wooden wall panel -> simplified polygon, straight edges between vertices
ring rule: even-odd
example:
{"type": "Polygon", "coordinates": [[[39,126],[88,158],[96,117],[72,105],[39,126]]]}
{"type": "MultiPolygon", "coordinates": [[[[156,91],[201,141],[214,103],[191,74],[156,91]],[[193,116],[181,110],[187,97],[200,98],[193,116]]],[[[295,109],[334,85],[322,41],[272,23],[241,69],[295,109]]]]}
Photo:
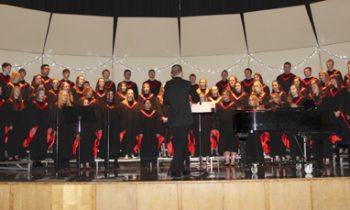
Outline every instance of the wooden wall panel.
{"type": "Polygon", "coordinates": [[[137,199],[137,209],[142,210],[150,210],[148,209],[155,210],[178,210],[180,205],[179,200],[178,184],[175,182],[138,182],[137,185],[137,199]]]}
{"type": "Polygon", "coordinates": [[[243,209],[258,210],[262,210],[266,209],[265,204],[266,197],[265,196],[265,187],[263,181],[240,180],[242,181],[225,182],[223,186],[224,194],[224,210],[235,209],[243,209]]]}
{"type": "Polygon", "coordinates": [[[45,210],[50,209],[51,203],[51,185],[49,184],[33,183],[19,183],[11,185],[10,196],[12,197],[11,204],[11,208],[9,209],[18,210],[45,210]]]}
{"type": "Polygon", "coordinates": [[[96,185],[96,210],[102,210],[106,209],[111,210],[136,210],[136,204],[137,199],[136,192],[136,184],[130,183],[102,183],[104,184],[100,184],[96,185]]]}
{"type": "Polygon", "coordinates": [[[350,179],[341,178],[339,179],[325,179],[315,180],[311,182],[312,197],[313,209],[318,210],[327,210],[331,209],[344,210],[350,210],[350,179]]]}
{"type": "Polygon", "coordinates": [[[72,183],[70,184],[66,184],[56,184],[52,185],[52,210],[95,210],[96,208],[95,204],[96,200],[95,191],[95,183],[87,184],[76,184],[72,183]]]}
{"type": "Polygon", "coordinates": [[[223,191],[223,183],[217,182],[213,182],[209,183],[205,182],[194,182],[190,183],[184,183],[180,184],[181,190],[181,202],[182,204],[180,209],[187,210],[219,210],[223,209],[223,200],[224,196],[223,191]]]}
{"type": "Polygon", "coordinates": [[[265,182],[268,188],[269,198],[269,204],[270,210],[311,210],[312,208],[310,182],[306,180],[289,180],[285,181],[281,180],[273,180],[265,182]]]}
{"type": "Polygon", "coordinates": [[[155,210],[159,209],[178,210],[232,209],[285,210],[307,210],[350,209],[350,178],[319,178],[315,179],[254,180],[210,181],[177,181],[155,182],[117,182],[107,183],[103,182],[79,183],[50,183],[36,182],[18,183],[13,182],[7,183],[0,183],[0,210],[115,210],[120,209],[124,210],[149,209],[155,210]]]}
{"type": "Polygon", "coordinates": [[[10,185],[6,184],[0,184],[0,209],[4,209],[5,210],[10,209],[10,203],[13,203],[11,202],[10,191],[10,185]]]}

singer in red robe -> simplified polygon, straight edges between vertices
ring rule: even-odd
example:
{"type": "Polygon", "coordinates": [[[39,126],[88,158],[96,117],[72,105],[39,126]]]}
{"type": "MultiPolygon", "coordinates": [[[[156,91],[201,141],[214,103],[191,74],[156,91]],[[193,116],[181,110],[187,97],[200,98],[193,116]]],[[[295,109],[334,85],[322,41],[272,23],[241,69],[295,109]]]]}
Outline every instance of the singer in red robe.
{"type": "Polygon", "coordinates": [[[123,155],[127,158],[134,157],[134,148],[136,144],[137,129],[138,117],[139,110],[140,110],[138,102],[134,100],[134,93],[132,89],[127,90],[127,97],[121,104],[121,129],[125,134],[123,139],[121,139],[121,150],[123,155]]]}
{"type": "MultiPolygon", "coordinates": [[[[27,107],[25,111],[26,118],[27,133],[31,132],[35,134],[33,138],[30,143],[29,141],[28,147],[30,151],[31,159],[35,161],[33,165],[35,167],[40,167],[42,162],[39,162],[47,157],[47,144],[46,140],[47,136],[47,131],[49,127],[49,104],[45,99],[46,97],[44,89],[37,89],[35,93],[36,99],[35,99],[28,103],[27,107]]],[[[26,146],[26,139],[23,145],[26,146]]]]}
{"type": "Polygon", "coordinates": [[[157,110],[152,108],[152,104],[150,100],[146,100],[143,105],[143,109],[140,110],[138,118],[138,126],[137,137],[143,139],[136,143],[140,145],[140,150],[141,166],[145,166],[149,163],[155,164],[159,153],[157,148],[158,142],[157,140],[160,135],[161,131],[160,121],[160,117],[157,110]]]}

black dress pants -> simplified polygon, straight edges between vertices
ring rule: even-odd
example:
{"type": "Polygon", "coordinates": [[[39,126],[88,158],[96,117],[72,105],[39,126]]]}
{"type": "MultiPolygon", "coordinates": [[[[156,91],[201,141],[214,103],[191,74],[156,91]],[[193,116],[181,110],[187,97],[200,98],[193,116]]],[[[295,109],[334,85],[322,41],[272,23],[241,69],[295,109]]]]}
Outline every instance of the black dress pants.
{"type": "Polygon", "coordinates": [[[170,128],[171,134],[173,136],[172,140],[174,149],[174,154],[173,158],[171,162],[170,171],[170,173],[181,173],[185,171],[185,167],[184,162],[189,162],[189,155],[187,149],[188,142],[187,137],[187,136],[189,132],[189,126],[183,126],[179,127],[174,127],[170,128]]]}

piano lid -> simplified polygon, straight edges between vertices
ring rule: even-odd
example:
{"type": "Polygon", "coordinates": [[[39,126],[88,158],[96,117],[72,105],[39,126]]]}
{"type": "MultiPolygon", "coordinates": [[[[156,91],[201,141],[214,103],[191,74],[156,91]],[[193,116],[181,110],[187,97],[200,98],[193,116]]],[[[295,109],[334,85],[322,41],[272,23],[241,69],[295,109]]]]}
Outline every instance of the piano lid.
{"type": "Polygon", "coordinates": [[[333,113],[329,111],[313,110],[308,110],[288,108],[286,109],[271,110],[259,111],[235,111],[233,115],[233,119],[235,123],[233,123],[235,127],[233,129],[237,131],[242,133],[246,132],[261,131],[272,131],[295,132],[307,132],[311,133],[316,132],[334,132],[338,130],[338,129],[332,122],[331,118],[333,113]]]}

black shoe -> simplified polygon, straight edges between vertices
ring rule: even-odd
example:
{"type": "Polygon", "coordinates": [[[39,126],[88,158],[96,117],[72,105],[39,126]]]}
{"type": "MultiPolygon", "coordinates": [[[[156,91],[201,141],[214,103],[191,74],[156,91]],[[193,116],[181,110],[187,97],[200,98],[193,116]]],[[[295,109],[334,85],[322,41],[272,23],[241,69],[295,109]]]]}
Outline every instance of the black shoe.
{"type": "Polygon", "coordinates": [[[190,172],[186,170],[182,172],[182,175],[185,177],[190,176],[190,172]]]}
{"type": "Polygon", "coordinates": [[[190,176],[190,172],[188,171],[184,171],[182,172],[169,172],[168,175],[174,179],[180,179],[185,178],[190,176]]]}
{"type": "Polygon", "coordinates": [[[168,174],[168,176],[172,177],[177,176],[182,174],[179,172],[171,172],[169,169],[168,174]]]}
{"type": "Polygon", "coordinates": [[[172,172],[174,173],[170,173],[170,177],[174,178],[175,179],[182,178],[182,173],[180,172],[172,172]]]}

